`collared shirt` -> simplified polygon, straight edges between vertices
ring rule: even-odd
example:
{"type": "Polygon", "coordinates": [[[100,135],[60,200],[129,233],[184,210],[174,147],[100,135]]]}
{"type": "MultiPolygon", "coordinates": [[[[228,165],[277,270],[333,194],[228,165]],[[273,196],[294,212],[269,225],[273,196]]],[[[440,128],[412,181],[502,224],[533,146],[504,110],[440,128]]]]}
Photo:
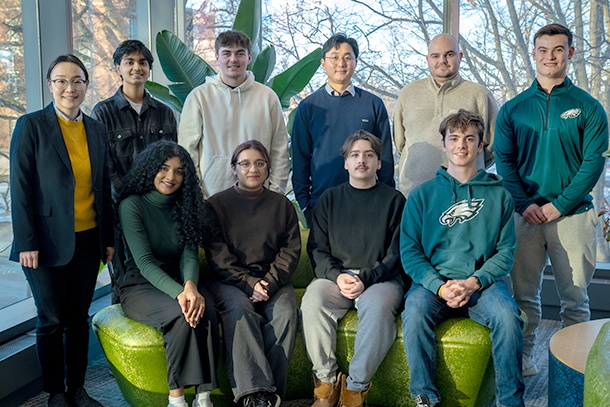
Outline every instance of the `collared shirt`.
{"type": "Polygon", "coordinates": [[[355,89],[353,83],[351,83],[348,87],[343,93],[339,94],[339,92],[335,90],[327,83],[325,87],[326,92],[330,95],[333,96],[342,96],[346,94],[347,93],[351,95],[353,97],[355,97],[355,89]]]}
{"type": "Polygon", "coordinates": [[[56,114],[62,118],[67,121],[73,121],[77,122],[81,120],[82,120],[83,115],[82,110],[79,110],[79,113],[77,117],[73,120],[69,118],[58,109],[55,103],[56,102],[53,102],[53,106],[55,110],[56,114]]]}
{"type": "Polygon", "coordinates": [[[151,143],[161,139],[177,141],[177,125],[173,110],[163,103],[154,99],[146,92],[142,101],[142,108],[138,115],[122,92],[121,86],[113,96],[97,104],[92,111],[92,117],[104,123],[108,130],[110,159],[109,164],[113,190],[119,187],[123,178],[131,168],[133,162],[137,155],[151,143]]]}

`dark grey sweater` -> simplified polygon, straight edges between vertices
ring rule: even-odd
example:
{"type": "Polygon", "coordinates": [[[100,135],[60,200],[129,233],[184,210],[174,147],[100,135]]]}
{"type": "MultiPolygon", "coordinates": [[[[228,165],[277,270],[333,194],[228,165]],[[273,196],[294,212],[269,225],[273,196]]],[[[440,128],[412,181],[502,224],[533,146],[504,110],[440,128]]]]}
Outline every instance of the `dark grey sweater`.
{"type": "Polygon", "coordinates": [[[318,278],[325,278],[336,282],[337,277],[346,269],[359,270],[359,277],[366,287],[376,283],[390,280],[402,272],[399,250],[399,241],[400,223],[405,200],[404,196],[393,188],[378,182],[374,187],[367,189],[357,189],[346,183],[329,189],[322,194],[313,210],[313,225],[308,244],[308,251],[315,266],[315,273],[318,278]]]}
{"type": "Polygon", "coordinates": [[[224,283],[236,285],[251,297],[255,284],[262,279],[268,282],[267,291],[270,297],[282,286],[288,283],[292,274],[296,269],[300,257],[301,247],[300,234],[296,212],[292,203],[282,195],[264,188],[259,196],[237,192],[233,187],[209,197],[208,203],[213,209],[218,219],[218,231],[209,243],[206,252],[214,278],[218,279],[224,283]]]}

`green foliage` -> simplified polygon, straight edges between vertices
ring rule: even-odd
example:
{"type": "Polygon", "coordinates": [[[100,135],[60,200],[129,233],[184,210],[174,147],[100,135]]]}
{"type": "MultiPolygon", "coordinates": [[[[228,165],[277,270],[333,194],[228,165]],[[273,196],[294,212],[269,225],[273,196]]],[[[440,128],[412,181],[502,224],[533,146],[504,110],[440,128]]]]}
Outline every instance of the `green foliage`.
{"type": "Polygon", "coordinates": [[[259,38],[261,30],[262,17],[261,4],[261,0],[242,0],[238,8],[232,28],[232,29],[244,32],[250,39],[252,43],[252,59],[251,63],[248,67],[249,70],[256,60],[260,51],[259,42],[259,38]]]}
{"type": "MultiPolygon", "coordinates": [[[[276,53],[272,44],[260,51],[259,42],[262,19],[261,12],[261,0],[241,0],[233,25],[233,29],[242,31],[250,37],[253,44],[252,61],[248,68],[253,72],[256,81],[270,86],[276,93],[281,102],[283,108],[288,108],[292,97],[302,91],[312,78],[320,64],[321,54],[321,48],[315,50],[275,77],[271,77],[276,61],[276,53]]],[[[155,82],[147,81],[146,87],[152,95],[169,105],[174,109],[180,112],[188,94],[196,87],[205,83],[206,77],[217,74],[204,60],[194,53],[175,35],[169,31],[165,30],[157,34],[156,41],[157,53],[163,70],[167,78],[174,83],[166,87],[155,82]]]]}
{"type": "Polygon", "coordinates": [[[300,229],[308,229],[308,227],[306,219],[303,212],[300,208],[299,204],[297,203],[296,199],[292,199],[291,201],[296,211],[300,229]]]}
{"type": "Polygon", "coordinates": [[[292,131],[293,127],[294,119],[296,115],[296,109],[293,109],[289,115],[288,120],[287,126],[287,130],[289,135],[292,136],[292,131]]]}
{"type": "Polygon", "coordinates": [[[157,99],[161,100],[173,109],[181,113],[183,106],[183,102],[175,96],[170,94],[169,88],[152,81],[147,81],[145,84],[146,89],[157,99]]]}
{"type": "Polygon", "coordinates": [[[205,82],[205,77],[216,74],[211,66],[200,57],[191,51],[179,38],[169,31],[164,30],[156,35],[156,39],[157,53],[162,64],[163,70],[168,79],[175,83],[169,86],[169,87],[176,96],[183,102],[190,91],[195,87],[205,82]]]}
{"type": "Polygon", "coordinates": [[[269,45],[260,53],[258,55],[255,61],[251,65],[251,70],[255,76],[255,80],[261,83],[267,84],[267,80],[268,81],[273,71],[276,61],[276,54],[275,49],[273,45],[269,45]]]}
{"type": "Polygon", "coordinates": [[[320,61],[322,57],[322,51],[320,47],[309,54],[283,72],[277,75],[273,80],[271,87],[277,94],[281,102],[283,108],[288,108],[290,104],[290,99],[297,94],[302,91],[311,79],[320,65],[320,61]]]}

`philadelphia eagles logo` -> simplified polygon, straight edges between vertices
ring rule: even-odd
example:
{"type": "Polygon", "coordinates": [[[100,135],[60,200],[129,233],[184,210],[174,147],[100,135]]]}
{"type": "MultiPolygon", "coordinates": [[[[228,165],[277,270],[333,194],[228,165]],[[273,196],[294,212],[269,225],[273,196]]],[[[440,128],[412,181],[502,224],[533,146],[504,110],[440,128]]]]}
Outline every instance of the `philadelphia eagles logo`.
{"type": "Polygon", "coordinates": [[[573,109],[570,109],[564,112],[560,115],[561,118],[565,120],[566,119],[575,118],[580,115],[581,111],[581,109],[577,108],[573,109]]]}
{"type": "Polygon", "coordinates": [[[471,199],[469,207],[469,201],[466,199],[456,203],[443,212],[439,220],[441,224],[451,227],[457,223],[464,223],[476,217],[482,208],[483,207],[484,199],[471,199]]]}

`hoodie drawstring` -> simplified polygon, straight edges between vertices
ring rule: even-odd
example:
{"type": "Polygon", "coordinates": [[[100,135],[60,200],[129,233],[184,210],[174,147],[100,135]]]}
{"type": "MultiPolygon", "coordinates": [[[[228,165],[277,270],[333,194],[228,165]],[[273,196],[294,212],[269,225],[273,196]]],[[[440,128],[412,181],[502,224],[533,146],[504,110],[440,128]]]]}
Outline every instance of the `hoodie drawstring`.
{"type": "MultiPolygon", "coordinates": [[[[229,100],[228,99],[228,103],[230,108],[232,104],[232,100],[231,95],[232,89],[227,86],[226,88],[229,100]]],[[[239,87],[235,88],[237,91],[239,103],[240,107],[242,103],[241,98],[241,89],[242,88],[239,87]]]]}
{"type": "Polygon", "coordinates": [[[449,177],[450,181],[452,194],[451,202],[452,204],[457,202],[457,194],[456,190],[457,186],[457,182],[453,177],[449,177]]]}
{"type": "Polygon", "coordinates": [[[228,107],[230,108],[232,103],[231,98],[231,89],[228,87],[224,88],[226,89],[228,97],[228,107]]]}

